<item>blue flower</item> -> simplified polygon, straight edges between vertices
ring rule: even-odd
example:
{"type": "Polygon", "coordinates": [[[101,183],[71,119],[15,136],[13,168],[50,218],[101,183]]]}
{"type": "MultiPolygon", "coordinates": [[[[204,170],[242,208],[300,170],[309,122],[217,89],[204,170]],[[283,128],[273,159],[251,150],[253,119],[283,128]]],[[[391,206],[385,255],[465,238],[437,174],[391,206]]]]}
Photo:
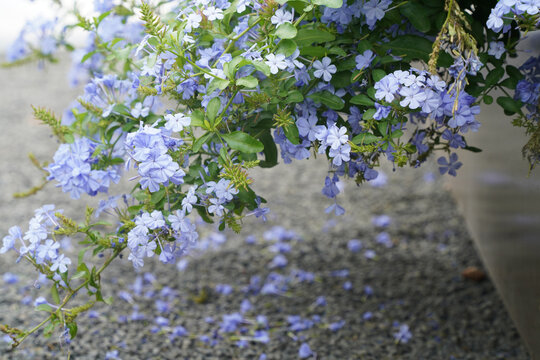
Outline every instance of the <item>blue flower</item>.
{"type": "Polygon", "coordinates": [[[331,59],[327,57],[323,57],[322,62],[318,60],[317,60],[313,63],[313,67],[317,70],[315,70],[314,75],[316,78],[323,78],[324,81],[329,82],[332,78],[332,74],[336,73],[337,69],[335,65],[331,64],[331,59]]]}
{"type": "Polygon", "coordinates": [[[69,192],[72,198],[76,199],[80,198],[81,193],[85,192],[92,196],[96,195],[99,192],[107,192],[111,180],[116,183],[119,181],[120,177],[116,167],[110,167],[104,170],[96,169],[92,169],[99,160],[94,154],[97,144],[85,138],[75,140],[73,144],[61,144],[53,158],[54,162],[45,169],[50,173],[49,180],[55,179],[61,184],[63,192],[69,192]]]}
{"type": "Polygon", "coordinates": [[[36,262],[41,265],[44,261],[56,259],[58,257],[57,253],[57,249],[61,246],[59,243],[53,240],[49,239],[42,244],[37,247],[36,256],[36,262]]]}
{"type": "Polygon", "coordinates": [[[169,339],[171,339],[171,340],[177,337],[184,337],[189,335],[189,332],[182,326],[178,326],[174,327],[170,335],[169,334],[169,339]]]}
{"type": "Polygon", "coordinates": [[[336,29],[339,34],[342,34],[353,18],[353,16],[358,17],[352,10],[354,6],[348,6],[347,2],[343,2],[343,5],[339,8],[334,8],[324,7],[323,14],[320,21],[328,25],[334,23],[336,24],[336,29]]]}
{"type": "Polygon", "coordinates": [[[449,160],[448,160],[444,157],[440,157],[437,161],[437,162],[440,166],[439,167],[440,174],[442,175],[448,172],[449,175],[455,176],[457,175],[456,171],[462,166],[462,163],[458,161],[458,156],[456,153],[452,153],[449,158],[449,160]]]}
{"type": "Polygon", "coordinates": [[[370,66],[371,63],[375,57],[374,53],[370,50],[366,50],[363,54],[359,55],[357,55],[355,59],[356,63],[356,69],[361,70],[370,66]]]}
{"type": "Polygon", "coordinates": [[[254,333],[253,340],[258,342],[267,343],[271,340],[270,339],[268,332],[264,330],[256,330],[254,333]]]}
{"type": "Polygon", "coordinates": [[[328,325],[328,329],[332,331],[333,332],[335,332],[341,329],[345,324],[346,323],[345,320],[340,320],[340,321],[332,323],[328,325]]]}
{"type": "Polygon", "coordinates": [[[377,256],[376,255],[375,251],[369,249],[364,252],[364,257],[368,259],[373,259],[377,256]]]}
{"type": "Polygon", "coordinates": [[[399,83],[397,79],[393,74],[389,74],[384,77],[375,84],[374,87],[376,91],[375,96],[376,99],[380,100],[384,99],[385,101],[390,103],[395,99],[395,95],[398,93],[399,87],[399,83]]]}
{"type": "Polygon", "coordinates": [[[302,343],[299,349],[299,351],[298,355],[300,359],[305,359],[313,355],[313,353],[311,349],[307,343],[302,343]]]}
{"type": "Polygon", "coordinates": [[[290,23],[293,21],[293,15],[291,12],[287,11],[282,8],[278,9],[277,9],[273,16],[271,18],[271,23],[275,25],[277,27],[282,24],[287,22],[290,23]]]}
{"type": "Polygon", "coordinates": [[[287,258],[283,255],[281,254],[279,254],[275,256],[272,261],[269,265],[269,268],[273,269],[274,268],[281,268],[285,267],[288,263],[288,262],[287,258]]]}
{"type": "Polygon", "coordinates": [[[217,284],[215,287],[216,292],[219,294],[226,295],[230,295],[233,291],[233,289],[231,285],[225,284],[217,284]]]}
{"type": "Polygon", "coordinates": [[[9,285],[15,284],[19,281],[18,276],[12,273],[9,272],[5,272],[3,276],[3,281],[7,284],[11,284],[9,285]]]}
{"type": "Polygon", "coordinates": [[[463,148],[467,145],[466,144],[462,136],[458,134],[452,133],[452,131],[448,129],[447,129],[443,132],[442,137],[443,139],[448,141],[450,147],[455,148],[463,148]]]}
{"type": "Polygon", "coordinates": [[[491,41],[489,45],[488,54],[493,56],[497,59],[500,59],[503,54],[504,54],[506,50],[503,42],[499,41],[491,41]]]}
{"type": "Polygon", "coordinates": [[[376,111],[373,117],[376,120],[381,120],[386,118],[389,116],[392,109],[390,106],[385,106],[381,105],[377,102],[374,103],[376,111]]]}
{"type": "Polygon", "coordinates": [[[191,187],[190,188],[184,199],[182,199],[182,209],[184,212],[189,214],[192,210],[193,206],[197,203],[198,199],[195,193],[197,189],[197,185],[195,185],[191,187]]]}
{"type": "Polygon", "coordinates": [[[347,130],[347,128],[343,126],[339,128],[334,125],[328,129],[328,134],[326,138],[326,142],[331,148],[332,149],[336,150],[341,146],[347,143],[348,139],[347,130]]]}
{"type": "Polygon", "coordinates": [[[0,249],[0,254],[2,254],[12,249],[14,249],[16,240],[22,238],[22,234],[21,229],[17,226],[12,226],[8,231],[9,235],[5,236],[3,239],[3,245],[0,249]]]}
{"type": "Polygon", "coordinates": [[[403,325],[400,325],[398,331],[392,334],[397,342],[406,343],[412,338],[412,334],[409,329],[409,326],[405,324],[401,324],[403,325]]]}
{"type": "Polygon", "coordinates": [[[340,216],[344,214],[345,213],[345,209],[339,205],[338,205],[336,201],[335,203],[331,205],[325,209],[325,213],[331,213],[333,210],[336,216],[340,216]]]}
{"type": "Polygon", "coordinates": [[[270,67],[270,73],[273,74],[277,74],[279,70],[283,70],[287,68],[287,63],[285,60],[285,55],[281,54],[276,55],[272,53],[267,55],[266,54],[266,59],[268,59],[264,62],[270,67]]]}
{"type": "Polygon", "coordinates": [[[239,325],[244,321],[242,315],[239,313],[234,313],[232,314],[227,314],[223,315],[222,320],[220,324],[220,331],[223,332],[228,333],[236,331],[239,325]]]}
{"type": "Polygon", "coordinates": [[[50,270],[53,271],[59,270],[60,273],[64,273],[67,271],[68,267],[71,263],[71,260],[63,254],[60,254],[56,260],[55,259],[52,265],[51,264],[50,270]]]}
{"type": "Polygon", "coordinates": [[[362,244],[361,240],[356,239],[352,239],[348,241],[347,246],[347,247],[351,252],[356,253],[360,251],[363,245],[362,244]]]}
{"type": "Polygon", "coordinates": [[[411,109],[416,109],[422,106],[422,103],[426,100],[427,96],[423,90],[417,86],[413,86],[409,87],[404,87],[400,90],[399,94],[405,97],[400,101],[400,105],[404,107],[408,106],[411,109]]]}
{"type": "Polygon", "coordinates": [[[393,246],[393,243],[390,236],[387,232],[384,231],[376,235],[376,241],[377,243],[385,245],[388,249],[389,248],[393,246]]]}
{"type": "Polygon", "coordinates": [[[138,118],[143,117],[143,118],[148,116],[150,109],[149,107],[144,107],[144,106],[141,102],[137,102],[130,112],[133,117],[137,119],[138,118]]]}
{"type": "Polygon", "coordinates": [[[331,180],[331,178],[327,176],[325,179],[325,185],[322,190],[322,193],[329,198],[334,198],[338,195],[340,191],[336,184],[339,180],[339,178],[335,174],[331,180]]]}
{"type": "Polygon", "coordinates": [[[333,159],[332,164],[336,166],[340,166],[343,162],[348,162],[350,159],[350,155],[351,147],[349,144],[345,144],[336,149],[331,148],[329,152],[329,156],[333,159]]]}
{"type": "Polygon", "coordinates": [[[327,305],[327,302],[325,297],[323,296],[319,296],[316,300],[314,304],[316,305],[314,306],[319,306],[323,307],[327,305]]]}
{"type": "Polygon", "coordinates": [[[251,303],[248,299],[243,299],[240,306],[240,311],[241,313],[245,313],[251,310],[253,307],[251,303]]]}
{"type": "Polygon", "coordinates": [[[310,141],[316,141],[316,128],[318,119],[315,115],[311,115],[307,118],[303,117],[299,117],[296,122],[299,131],[299,135],[306,138],[310,141]]]}
{"type": "Polygon", "coordinates": [[[176,114],[169,114],[165,115],[164,119],[166,120],[165,128],[173,132],[181,132],[183,129],[191,124],[191,118],[179,113],[176,114]]]}
{"type": "Polygon", "coordinates": [[[382,19],[385,15],[385,11],[392,2],[392,0],[368,0],[362,7],[361,5],[360,11],[364,14],[366,18],[366,22],[371,30],[373,29],[377,21],[382,19]]]}

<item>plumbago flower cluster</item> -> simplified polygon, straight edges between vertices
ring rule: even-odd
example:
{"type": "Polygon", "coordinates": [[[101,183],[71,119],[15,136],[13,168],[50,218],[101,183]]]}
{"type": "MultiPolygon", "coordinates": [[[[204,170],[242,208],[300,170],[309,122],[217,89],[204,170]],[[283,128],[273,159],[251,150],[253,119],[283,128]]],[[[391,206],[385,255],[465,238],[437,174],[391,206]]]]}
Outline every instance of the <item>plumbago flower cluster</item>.
{"type": "MultiPolygon", "coordinates": [[[[99,301],[110,302],[101,293],[100,276],[110,263],[124,254],[136,269],[143,267],[146,258],[155,256],[166,264],[189,252],[198,239],[194,216],[239,231],[246,215],[266,219],[265,200],[252,190],[249,168],[276,166],[279,156],[286,163],[325,154],[329,159],[329,175],[321,181],[322,193],[334,201],[326,211],[341,214],[345,211],[337,202],[339,178],[352,177],[359,183],[376,180],[378,165],[385,159],[396,166],[420,167],[433,152],[446,153],[437,160],[442,174],[455,175],[460,166],[457,149],[479,151],[464,138],[469,131],[478,131],[480,103],[493,103],[489,92],[496,88],[506,93],[495,100],[507,115],[516,115],[515,124],[525,128],[531,139],[523,150],[533,166],[540,159],[539,100],[539,57],[529,59],[520,69],[505,63],[508,58],[515,57],[519,39],[538,27],[540,0],[467,1],[463,0],[293,0],[204,0],[147,2],[95,0],[95,14],[85,15],[75,11],[76,23],[66,26],[47,21],[27,25],[9,52],[8,60],[15,64],[33,59],[54,60],[56,50],[64,47],[73,53],[72,84],[86,83],[84,92],[60,119],[46,109],[34,108],[36,117],[49,125],[61,143],[49,166],[38,165],[47,173],[45,182],[53,182],[76,199],[108,192],[110,185],[129,175],[134,185],[130,195],[117,194],[103,200],[98,209],[88,208],[84,223],[77,223],[49,204],[37,210],[26,232],[14,226],[5,238],[1,249],[29,262],[50,280],[52,302],[37,306],[48,315],[41,324],[27,331],[4,325],[0,329],[13,338],[13,347],[43,327],[49,336],[56,328],[76,336],[76,316],[99,301]],[[84,247],[76,260],[58,252],[63,237],[80,238],[84,247]],[[86,45],[76,50],[68,41],[70,28],[83,28],[89,36],[86,45]],[[104,211],[117,215],[117,223],[105,231],[97,217],[104,211]],[[73,296],[85,288],[90,298],[85,305],[66,308],[73,296]],[[98,258],[84,256],[88,251],[98,258]]],[[[27,192],[32,194],[46,183],[27,192]]]]}

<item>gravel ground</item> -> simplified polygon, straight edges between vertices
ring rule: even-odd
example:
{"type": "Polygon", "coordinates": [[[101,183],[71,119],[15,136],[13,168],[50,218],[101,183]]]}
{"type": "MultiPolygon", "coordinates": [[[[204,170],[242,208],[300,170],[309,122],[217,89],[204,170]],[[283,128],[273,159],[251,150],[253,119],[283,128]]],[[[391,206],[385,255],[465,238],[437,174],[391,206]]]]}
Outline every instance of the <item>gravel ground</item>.
{"type": "MultiPolygon", "coordinates": [[[[55,359],[69,356],[73,359],[259,359],[262,353],[269,359],[296,359],[308,345],[313,355],[306,358],[331,359],[529,359],[527,353],[490,280],[478,282],[462,279],[461,272],[468,266],[482,267],[463,222],[434,167],[427,165],[425,169],[399,171],[397,175],[387,168],[388,183],[381,187],[346,185],[338,202],[348,211],[340,217],[324,214],[328,201],[320,192],[327,169],[324,160],[306,161],[253,173],[259,191],[270,203],[271,213],[267,222],[247,221],[241,234],[217,235],[212,227],[201,225],[201,250],[187,258],[187,267],[150,263],[138,274],[125,259],[112,266],[106,272],[106,295],[116,295],[115,303],[111,307],[101,304],[79,319],[79,335],[69,346],[58,333],[47,341],[41,337],[29,338],[17,352],[8,352],[8,344],[0,344],[0,359],[55,359]],[[384,214],[391,219],[387,226],[374,225],[373,217],[384,214]],[[352,239],[359,240],[363,248],[355,252],[347,246],[352,239]],[[232,332],[223,331],[226,324],[235,328],[232,332]],[[240,323],[231,325],[235,315],[240,323]],[[276,258],[276,249],[283,252],[276,258]]],[[[52,202],[71,216],[81,213],[81,204],[74,203],[51,184],[34,197],[14,201],[9,195],[38,184],[40,174],[25,157],[31,151],[44,161],[57,147],[46,128],[31,120],[29,104],[48,105],[59,113],[78,93],[64,85],[65,68],[52,67],[41,73],[31,65],[15,70],[0,70],[8,86],[2,87],[0,118],[4,128],[0,135],[1,186],[0,233],[4,234],[11,225],[25,225],[36,207],[52,202]]],[[[0,274],[10,272],[18,275],[18,283],[12,284],[0,277],[0,323],[29,328],[40,321],[39,313],[20,301],[49,295],[33,287],[37,276],[26,264],[14,265],[14,258],[4,254],[0,259],[0,274]]]]}

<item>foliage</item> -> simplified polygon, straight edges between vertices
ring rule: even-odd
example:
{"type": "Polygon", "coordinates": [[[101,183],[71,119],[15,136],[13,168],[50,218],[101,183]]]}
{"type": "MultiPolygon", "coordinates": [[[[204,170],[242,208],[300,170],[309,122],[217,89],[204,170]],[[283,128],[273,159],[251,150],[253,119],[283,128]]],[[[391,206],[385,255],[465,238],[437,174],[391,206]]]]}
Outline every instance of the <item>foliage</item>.
{"type": "MultiPolygon", "coordinates": [[[[340,177],[350,177],[361,183],[377,178],[377,168],[385,158],[399,168],[406,165],[420,167],[435,150],[449,154],[438,159],[441,173],[455,175],[460,166],[456,149],[480,151],[466,142],[465,133],[478,130],[479,103],[492,104],[491,90],[500,89],[506,94],[496,100],[507,115],[515,115],[514,124],[525,128],[531,139],[523,151],[533,167],[540,159],[538,113],[540,58],[532,58],[519,69],[505,63],[516,54],[516,47],[521,37],[538,26],[539,1],[412,0],[408,1],[272,0],[159,1],[153,4],[103,0],[95,2],[95,14],[86,17],[76,12],[76,22],[65,29],[81,28],[89,34],[87,46],[76,50],[56,22],[44,21],[27,25],[7,56],[11,63],[33,59],[54,60],[55,51],[62,46],[73,52],[72,84],[86,82],[84,93],[61,120],[45,109],[35,108],[35,117],[49,125],[62,144],[48,166],[36,164],[75,199],[107,192],[112,182],[118,182],[127,166],[138,172],[131,194],[111,196],[96,209],[88,209],[85,223],[76,223],[49,204],[37,210],[26,233],[14,226],[4,239],[0,254],[9,251],[28,261],[51,281],[51,296],[55,304],[39,304],[47,319],[29,331],[0,326],[17,347],[26,337],[44,326],[46,335],[61,327],[71,338],[77,334],[76,316],[99,302],[111,302],[101,293],[100,278],[107,266],[124,252],[135,268],[143,267],[145,258],[156,255],[165,264],[185,255],[198,239],[194,217],[239,231],[245,216],[264,217],[269,210],[262,206],[266,201],[253,191],[249,168],[275,166],[278,162],[278,145],[283,163],[306,159],[319,153],[327,156],[331,164],[322,193],[334,200],[339,192],[336,183],[340,177]],[[59,240],[65,236],[78,237],[83,247],[76,262],[59,252],[59,240]],[[114,212],[118,218],[118,227],[107,233],[96,218],[104,211],[114,212]],[[90,298],[84,306],[66,308],[73,296],[85,288],[90,298]],[[101,265],[91,263],[86,253],[106,255],[101,265]]],[[[336,202],[328,208],[338,214],[344,211],[336,202]]]]}

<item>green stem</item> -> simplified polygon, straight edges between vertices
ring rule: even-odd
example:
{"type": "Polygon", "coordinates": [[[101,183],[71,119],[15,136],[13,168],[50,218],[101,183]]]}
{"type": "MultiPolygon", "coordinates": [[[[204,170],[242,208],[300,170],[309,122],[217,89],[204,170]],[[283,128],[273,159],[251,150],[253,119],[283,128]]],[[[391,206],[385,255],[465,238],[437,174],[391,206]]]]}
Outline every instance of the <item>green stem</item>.
{"type": "Polygon", "coordinates": [[[209,75],[215,78],[222,80],[226,80],[208,71],[203,68],[202,68],[192,61],[190,60],[186,57],[185,60],[190,64],[205,74],[209,75]]]}
{"type": "Polygon", "coordinates": [[[213,125],[214,130],[218,124],[221,122],[225,113],[231,104],[234,98],[237,94],[239,91],[240,90],[236,90],[232,95],[225,107],[219,116],[217,120],[213,125]]]}
{"type": "MultiPolygon", "coordinates": [[[[58,313],[62,311],[63,307],[67,304],[74,294],[75,294],[84,287],[88,285],[91,279],[87,279],[81,284],[73,290],[67,294],[62,302],[59,306],[55,313],[58,313]]],[[[15,346],[19,346],[27,337],[38,330],[53,318],[54,314],[52,312],[47,318],[30,330],[24,334],[15,346]]],[[[96,276],[100,275],[120,253],[124,249],[119,247],[119,249],[114,251],[114,252],[104,263],[96,272],[96,276]]]]}
{"type": "Polygon", "coordinates": [[[237,41],[243,36],[257,25],[257,24],[263,19],[259,17],[253,24],[240,33],[240,34],[233,38],[231,40],[225,49],[215,61],[213,65],[214,66],[215,66],[221,57],[225,54],[229,52],[236,42],[237,41]]]}

